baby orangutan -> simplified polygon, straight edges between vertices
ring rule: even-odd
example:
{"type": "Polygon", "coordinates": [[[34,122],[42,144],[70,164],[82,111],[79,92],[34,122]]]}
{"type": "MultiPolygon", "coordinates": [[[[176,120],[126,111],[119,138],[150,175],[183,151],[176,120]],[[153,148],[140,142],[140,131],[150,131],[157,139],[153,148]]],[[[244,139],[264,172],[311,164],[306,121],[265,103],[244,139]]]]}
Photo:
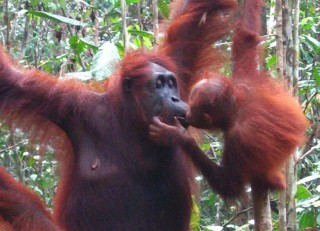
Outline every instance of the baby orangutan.
{"type": "Polygon", "coordinates": [[[297,100],[283,87],[283,83],[275,81],[263,68],[259,58],[259,44],[261,40],[259,33],[261,26],[260,10],[264,3],[260,0],[246,0],[243,13],[233,37],[232,55],[233,67],[232,79],[216,73],[206,73],[202,76],[200,81],[193,85],[189,98],[189,109],[186,115],[186,123],[197,128],[222,131],[224,136],[224,147],[221,164],[219,165],[208,158],[201,150],[186,130],[176,120],[176,126],[170,126],[161,122],[158,118],[154,118],[150,128],[150,137],[155,141],[163,145],[175,143],[180,145],[204,176],[215,191],[225,198],[233,198],[238,197],[243,193],[245,184],[254,184],[256,188],[282,190],[286,187],[285,179],[282,170],[283,165],[298,146],[302,144],[305,138],[305,131],[308,124],[297,100]]]}
{"type": "Polygon", "coordinates": [[[286,161],[298,145],[303,142],[307,123],[297,100],[293,97],[279,84],[263,75],[259,80],[249,79],[238,80],[233,82],[226,77],[212,73],[204,79],[195,84],[191,92],[189,102],[190,107],[186,116],[186,122],[193,127],[212,130],[221,130],[224,135],[224,148],[221,165],[217,164],[208,158],[201,150],[195,141],[176,119],[176,126],[171,126],[161,122],[158,118],[154,118],[153,122],[150,126],[150,135],[152,139],[163,145],[168,145],[174,143],[179,144],[208,181],[213,190],[225,198],[234,198],[240,196],[243,192],[245,185],[254,182],[257,187],[283,190],[286,185],[281,169],[286,161]]]}

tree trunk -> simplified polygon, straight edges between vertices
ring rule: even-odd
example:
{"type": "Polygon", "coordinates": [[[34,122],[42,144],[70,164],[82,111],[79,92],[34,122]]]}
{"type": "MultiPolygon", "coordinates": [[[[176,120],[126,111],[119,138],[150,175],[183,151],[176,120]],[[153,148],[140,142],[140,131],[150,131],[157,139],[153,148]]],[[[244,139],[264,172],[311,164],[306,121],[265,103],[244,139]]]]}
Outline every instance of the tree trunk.
{"type": "MultiPolygon", "coordinates": [[[[292,90],[293,76],[293,65],[294,61],[293,60],[294,56],[293,41],[292,14],[292,1],[283,0],[283,30],[284,42],[283,40],[284,47],[284,51],[285,57],[284,55],[285,65],[285,77],[288,81],[288,89],[292,90]]],[[[295,208],[296,206],[295,202],[296,184],[296,179],[295,162],[294,160],[296,155],[292,155],[289,160],[286,166],[286,170],[287,186],[286,191],[287,213],[287,230],[294,231],[296,230],[296,212],[295,208]]]]}
{"type": "MultiPolygon", "coordinates": [[[[254,181],[251,185],[252,191],[253,209],[254,215],[255,231],[272,231],[272,221],[270,203],[269,197],[269,193],[268,189],[263,188],[259,187],[260,182],[256,183],[254,181]]],[[[268,34],[267,33],[267,28],[266,21],[267,23],[266,11],[265,7],[261,8],[262,35],[268,34]]],[[[263,64],[261,63],[260,62],[261,67],[256,67],[260,69],[261,69],[263,64]]],[[[259,58],[261,57],[256,57],[259,58]]]]}
{"type": "MultiPolygon", "coordinates": [[[[144,30],[143,21],[142,22],[143,14],[143,7],[144,1],[142,0],[138,3],[138,22],[140,29],[140,30],[144,30]]],[[[143,36],[139,36],[141,44],[141,47],[144,47],[144,43],[143,36]]]]}
{"type": "Polygon", "coordinates": [[[271,211],[269,199],[269,195],[268,190],[264,189],[263,189],[257,185],[257,187],[254,183],[251,185],[252,191],[253,207],[254,215],[255,227],[255,231],[272,231],[272,224],[271,211]]]}
{"type": "Polygon", "coordinates": [[[5,43],[7,52],[10,53],[10,26],[9,9],[9,5],[8,7],[9,1],[7,0],[5,2],[4,0],[5,10],[5,14],[4,19],[5,17],[6,31],[6,36],[5,43]]]}
{"type": "Polygon", "coordinates": [[[155,43],[157,44],[159,41],[159,24],[158,19],[159,15],[158,10],[158,0],[153,0],[153,28],[155,43]]]}
{"type": "Polygon", "coordinates": [[[127,29],[126,14],[127,16],[126,7],[126,0],[121,0],[122,19],[123,33],[123,39],[124,47],[125,51],[127,51],[129,47],[129,41],[127,29]]]}
{"type": "MultiPolygon", "coordinates": [[[[291,40],[290,49],[287,53],[287,61],[291,56],[292,62],[288,63],[287,64],[291,71],[290,85],[289,86],[295,96],[296,92],[299,74],[299,69],[298,71],[299,65],[299,13],[300,9],[299,4],[299,0],[293,0],[288,6],[290,14],[287,15],[292,19],[287,21],[288,23],[287,27],[291,29],[286,30],[291,32],[291,40]]],[[[294,231],[298,230],[297,225],[296,202],[295,197],[297,189],[296,181],[297,177],[297,174],[295,162],[296,158],[298,155],[298,148],[295,154],[291,157],[287,165],[287,194],[286,192],[288,202],[287,207],[288,215],[287,230],[294,231]]]]}
{"type": "MultiPolygon", "coordinates": [[[[279,69],[277,65],[278,77],[287,79],[287,86],[289,90],[295,89],[294,85],[296,84],[298,77],[298,55],[299,45],[298,34],[299,12],[299,4],[298,0],[293,1],[283,0],[277,0],[277,5],[278,7],[276,11],[277,15],[277,37],[279,41],[277,39],[277,44],[279,43],[279,47],[277,46],[277,57],[279,60],[279,69]],[[278,15],[282,14],[281,20],[278,15]],[[282,25],[282,29],[280,32],[280,25],[282,25]],[[282,64],[282,71],[281,68],[281,62],[282,64]],[[283,41],[280,40],[282,37],[283,41]]],[[[286,191],[281,193],[279,201],[279,213],[280,217],[279,220],[280,230],[283,231],[291,230],[293,231],[297,230],[296,203],[295,199],[296,189],[296,182],[295,153],[289,160],[285,168],[287,184],[286,191]]]]}
{"type": "Polygon", "coordinates": [[[24,28],[23,38],[21,46],[21,50],[19,55],[18,60],[22,60],[24,56],[28,40],[29,30],[29,23],[30,21],[28,16],[26,15],[24,16],[26,16],[24,28]]]}
{"type": "MultiPolygon", "coordinates": [[[[283,26],[282,21],[283,23],[282,14],[282,0],[276,0],[275,14],[276,22],[276,55],[277,59],[276,66],[277,76],[279,79],[283,79],[284,65],[283,59],[284,55],[283,50],[283,29],[282,31],[283,26]]],[[[282,231],[287,231],[286,220],[286,192],[284,191],[280,192],[279,201],[279,230],[282,231]]]]}

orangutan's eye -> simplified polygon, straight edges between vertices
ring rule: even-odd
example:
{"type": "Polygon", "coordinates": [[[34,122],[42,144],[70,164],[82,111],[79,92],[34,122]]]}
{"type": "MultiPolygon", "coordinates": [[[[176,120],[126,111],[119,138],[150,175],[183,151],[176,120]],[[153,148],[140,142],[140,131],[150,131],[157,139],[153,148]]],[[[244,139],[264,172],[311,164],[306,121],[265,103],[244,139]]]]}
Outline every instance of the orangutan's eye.
{"type": "Polygon", "coordinates": [[[170,88],[175,88],[176,86],[175,81],[173,79],[169,79],[168,82],[169,89],[170,88]]]}
{"type": "Polygon", "coordinates": [[[156,81],[156,88],[160,89],[161,88],[164,86],[164,80],[163,76],[159,76],[157,80],[156,81]]]}

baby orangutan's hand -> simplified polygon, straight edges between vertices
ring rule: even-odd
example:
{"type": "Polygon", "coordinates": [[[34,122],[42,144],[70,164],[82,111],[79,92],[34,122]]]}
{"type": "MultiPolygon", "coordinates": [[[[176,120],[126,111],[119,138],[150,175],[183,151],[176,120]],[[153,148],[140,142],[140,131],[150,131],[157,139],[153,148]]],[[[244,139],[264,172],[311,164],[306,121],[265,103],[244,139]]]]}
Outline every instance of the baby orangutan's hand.
{"type": "Polygon", "coordinates": [[[182,144],[186,141],[191,138],[192,139],[188,132],[186,130],[180,123],[176,117],[175,120],[175,126],[172,126],[164,123],[160,121],[159,117],[154,117],[152,122],[149,126],[149,135],[152,141],[160,145],[167,146],[177,145],[182,144]]]}

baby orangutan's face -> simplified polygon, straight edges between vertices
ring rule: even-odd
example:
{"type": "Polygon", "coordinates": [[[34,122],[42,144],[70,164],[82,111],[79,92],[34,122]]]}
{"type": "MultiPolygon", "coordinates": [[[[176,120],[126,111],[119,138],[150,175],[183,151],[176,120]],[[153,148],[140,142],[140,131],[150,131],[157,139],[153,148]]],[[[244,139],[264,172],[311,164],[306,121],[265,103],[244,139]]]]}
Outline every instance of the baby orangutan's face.
{"type": "Polygon", "coordinates": [[[189,100],[189,109],[186,115],[186,121],[192,126],[203,129],[219,129],[225,127],[229,121],[235,108],[235,101],[233,89],[231,84],[229,80],[225,77],[218,75],[212,75],[211,78],[204,79],[195,84],[191,92],[189,100]]]}
{"type": "Polygon", "coordinates": [[[207,103],[205,99],[206,98],[206,92],[202,90],[205,89],[206,81],[202,80],[194,86],[190,95],[189,102],[189,108],[186,114],[186,122],[190,125],[197,128],[205,129],[212,128],[212,119],[207,110],[205,110],[206,106],[205,106],[207,103]]]}

